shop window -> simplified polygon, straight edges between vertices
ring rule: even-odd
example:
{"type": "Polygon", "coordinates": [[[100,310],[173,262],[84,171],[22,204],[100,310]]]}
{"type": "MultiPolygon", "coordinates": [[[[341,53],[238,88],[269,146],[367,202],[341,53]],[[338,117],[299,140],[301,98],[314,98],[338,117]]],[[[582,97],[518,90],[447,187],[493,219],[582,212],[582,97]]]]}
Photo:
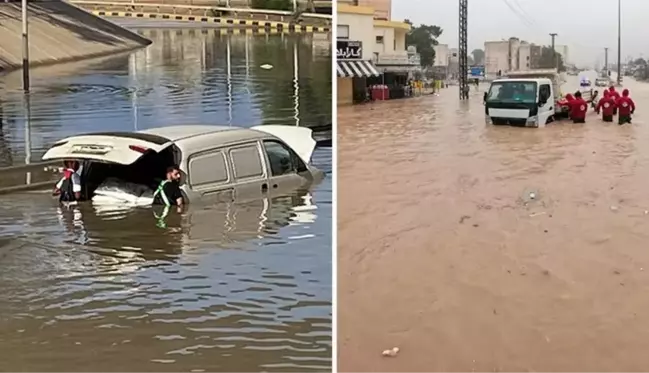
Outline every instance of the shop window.
{"type": "Polygon", "coordinates": [[[376,43],[379,44],[383,44],[384,42],[384,36],[382,36],[378,35],[380,36],[376,36],[376,43]]]}

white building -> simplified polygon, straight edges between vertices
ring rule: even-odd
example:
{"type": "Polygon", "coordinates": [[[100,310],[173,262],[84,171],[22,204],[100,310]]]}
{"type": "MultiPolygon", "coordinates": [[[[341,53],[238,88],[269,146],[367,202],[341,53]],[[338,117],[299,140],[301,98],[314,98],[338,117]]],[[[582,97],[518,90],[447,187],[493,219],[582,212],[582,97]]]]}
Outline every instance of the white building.
{"type": "Polygon", "coordinates": [[[406,74],[419,68],[420,62],[419,55],[414,50],[408,51],[406,44],[406,36],[412,26],[407,23],[376,18],[375,10],[371,7],[339,2],[337,6],[337,47],[338,103],[352,103],[355,92],[365,91],[366,80],[383,75],[382,79],[389,78],[386,74],[406,74]]]}
{"type": "Polygon", "coordinates": [[[439,44],[435,46],[434,47],[435,53],[435,57],[434,61],[433,66],[448,66],[449,58],[450,54],[449,46],[446,44],[439,44]]]}
{"type": "Polygon", "coordinates": [[[495,77],[500,72],[505,72],[510,70],[510,41],[489,41],[484,43],[485,61],[485,76],[489,78],[495,77]]]}

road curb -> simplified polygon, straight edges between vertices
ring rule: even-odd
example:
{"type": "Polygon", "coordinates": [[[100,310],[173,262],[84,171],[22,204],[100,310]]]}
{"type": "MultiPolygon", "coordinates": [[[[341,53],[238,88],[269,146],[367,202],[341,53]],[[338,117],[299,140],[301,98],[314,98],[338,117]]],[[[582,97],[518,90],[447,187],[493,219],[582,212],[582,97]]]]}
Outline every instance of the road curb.
{"type": "Polygon", "coordinates": [[[271,31],[303,32],[308,33],[328,33],[332,30],[328,27],[299,25],[283,22],[274,22],[254,20],[250,20],[203,16],[156,13],[128,12],[114,11],[102,11],[94,10],[90,13],[102,17],[111,17],[132,18],[161,20],[178,21],[184,21],[223,26],[244,28],[261,30],[257,32],[271,31]]]}

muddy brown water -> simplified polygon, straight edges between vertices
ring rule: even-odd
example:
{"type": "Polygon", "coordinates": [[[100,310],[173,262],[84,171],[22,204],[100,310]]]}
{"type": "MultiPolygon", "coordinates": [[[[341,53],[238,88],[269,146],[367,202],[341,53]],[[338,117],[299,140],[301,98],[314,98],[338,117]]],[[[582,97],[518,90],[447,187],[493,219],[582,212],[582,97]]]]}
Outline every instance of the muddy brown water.
{"type": "Polygon", "coordinates": [[[457,86],[443,91],[440,96],[338,109],[338,180],[338,367],[342,371],[644,371],[649,364],[646,346],[649,339],[649,254],[647,243],[649,239],[649,131],[646,110],[649,99],[649,84],[626,80],[638,107],[633,126],[606,125],[592,113],[584,126],[564,122],[541,129],[485,126],[482,93],[473,92],[469,102],[458,102],[457,86]],[[398,357],[381,357],[382,350],[400,347],[398,357]]]}
{"type": "MultiPolygon", "coordinates": [[[[182,215],[172,211],[165,219],[158,220],[159,209],[106,209],[89,204],[62,210],[46,191],[0,196],[0,371],[326,371],[331,369],[331,192],[331,176],[324,181],[307,191],[276,198],[216,205],[192,204],[182,215]]],[[[223,35],[214,30],[147,29],[141,32],[154,41],[153,45],[134,54],[90,62],[33,70],[30,121],[27,127],[19,74],[0,77],[0,106],[4,125],[0,134],[0,166],[24,163],[30,149],[31,161],[38,161],[46,148],[56,140],[74,134],[98,131],[133,130],[176,124],[220,124],[240,126],[275,124],[322,126],[331,123],[331,79],[330,56],[308,35],[223,35]],[[270,70],[259,68],[263,63],[275,66],[270,70]]],[[[332,170],[331,148],[317,148],[313,164],[330,174],[332,170]]],[[[32,181],[45,180],[53,175],[35,169],[32,181]]],[[[25,175],[14,174],[3,181],[24,183],[25,175]]]]}

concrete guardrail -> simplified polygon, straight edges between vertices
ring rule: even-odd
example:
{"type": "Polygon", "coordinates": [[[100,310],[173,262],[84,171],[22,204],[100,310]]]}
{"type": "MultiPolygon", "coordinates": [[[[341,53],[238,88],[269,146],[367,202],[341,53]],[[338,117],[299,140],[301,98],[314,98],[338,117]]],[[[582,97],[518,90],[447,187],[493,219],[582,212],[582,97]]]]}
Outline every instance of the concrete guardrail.
{"type": "MultiPolygon", "coordinates": [[[[166,13],[177,14],[189,13],[191,15],[198,15],[220,17],[231,17],[235,18],[240,17],[250,18],[275,19],[279,18],[281,22],[295,19],[293,12],[285,11],[244,8],[223,7],[219,6],[178,4],[140,2],[110,1],[69,0],[69,3],[94,10],[99,10],[109,8],[123,9],[130,12],[166,13]]],[[[329,24],[332,22],[332,15],[328,14],[306,13],[302,13],[299,17],[303,20],[310,20],[308,19],[323,21],[329,24]]]]}

